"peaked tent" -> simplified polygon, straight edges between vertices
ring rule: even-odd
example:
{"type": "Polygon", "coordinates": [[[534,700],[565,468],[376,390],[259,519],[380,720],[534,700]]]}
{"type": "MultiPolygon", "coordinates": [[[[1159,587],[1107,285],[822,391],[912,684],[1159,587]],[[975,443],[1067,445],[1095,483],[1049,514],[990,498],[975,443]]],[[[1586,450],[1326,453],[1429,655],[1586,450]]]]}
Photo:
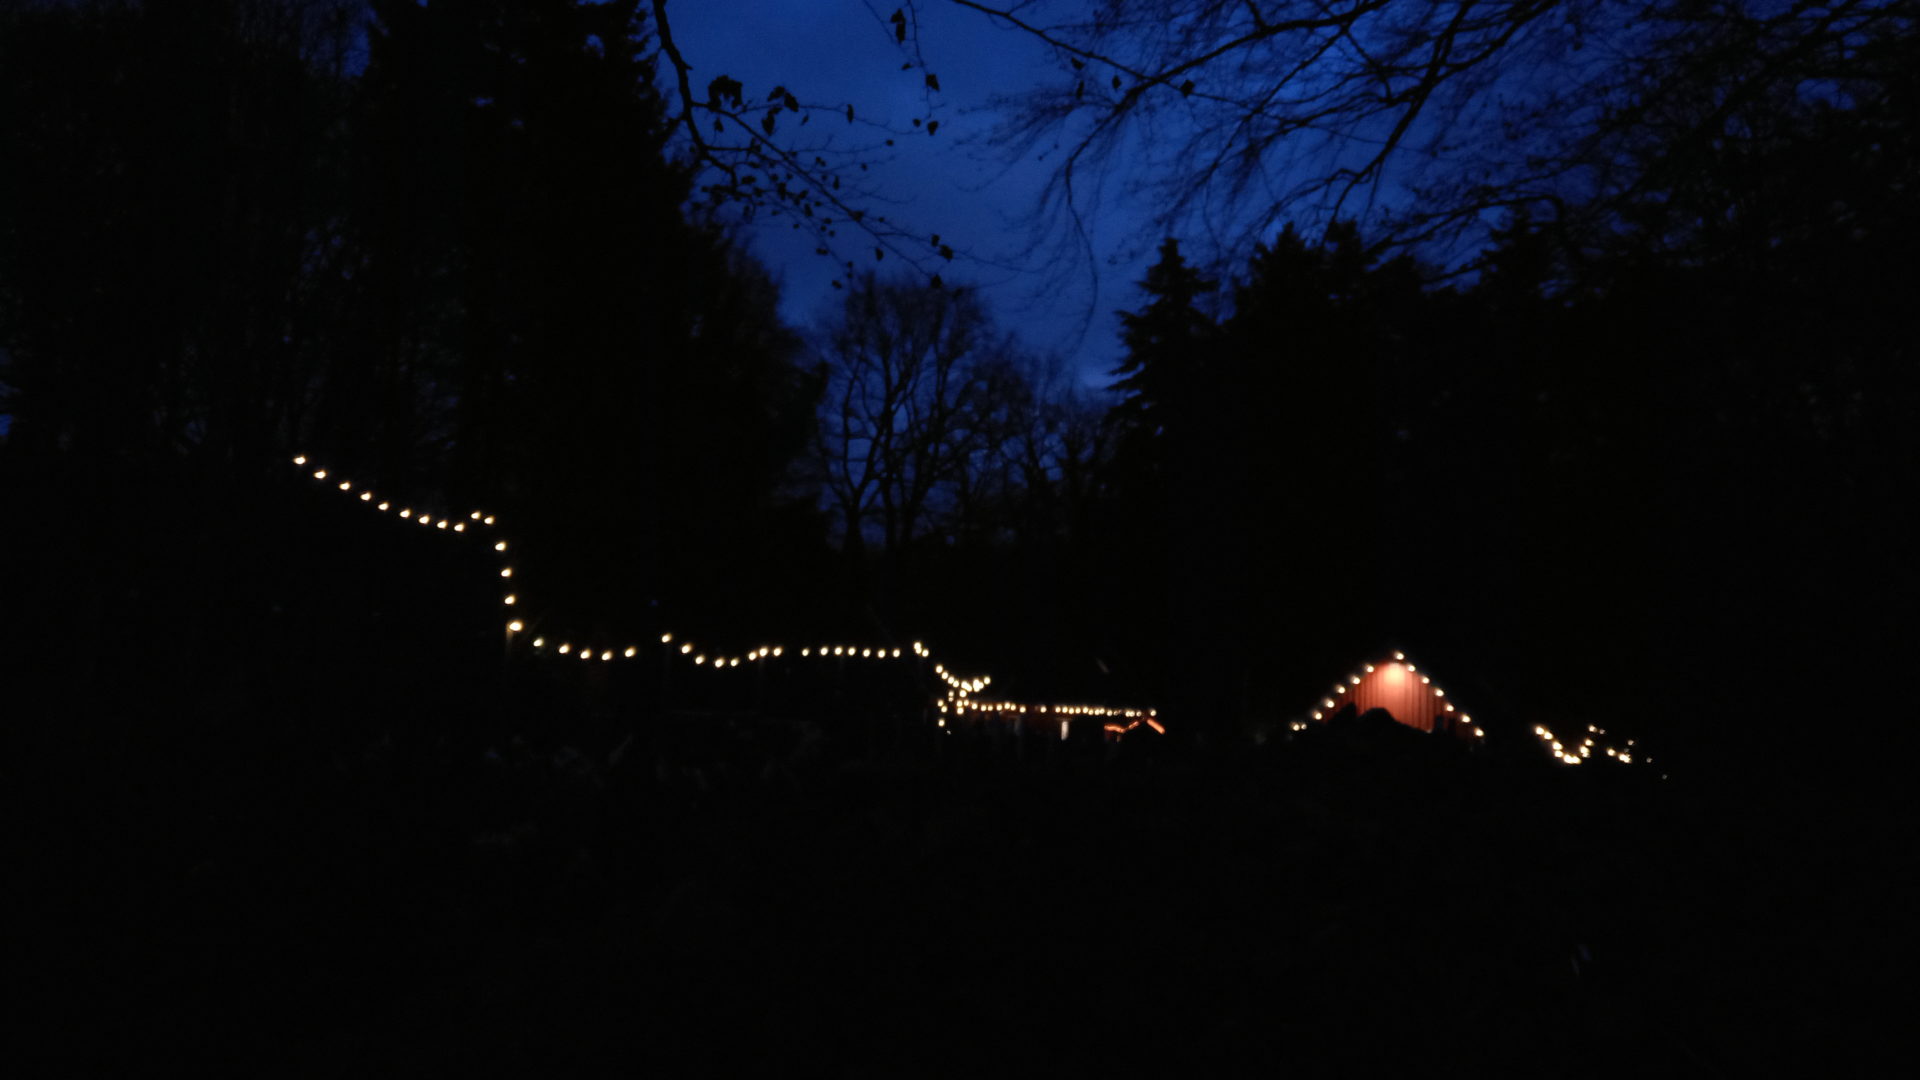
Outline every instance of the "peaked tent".
{"type": "Polygon", "coordinates": [[[1449,733],[1468,738],[1483,738],[1483,734],[1431,678],[1406,659],[1404,653],[1395,651],[1390,658],[1364,664],[1334,685],[1310,712],[1313,719],[1320,722],[1350,707],[1358,714],[1382,708],[1399,723],[1424,731],[1449,733]]]}

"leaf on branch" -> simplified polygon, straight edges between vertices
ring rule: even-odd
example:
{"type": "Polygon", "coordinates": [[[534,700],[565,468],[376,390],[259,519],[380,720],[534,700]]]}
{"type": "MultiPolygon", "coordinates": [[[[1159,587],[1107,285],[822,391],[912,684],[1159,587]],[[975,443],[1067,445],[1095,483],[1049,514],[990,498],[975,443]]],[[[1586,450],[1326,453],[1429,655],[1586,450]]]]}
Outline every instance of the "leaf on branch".
{"type": "Polygon", "coordinates": [[[776,120],[779,111],[777,107],[767,111],[763,118],[761,125],[763,129],[769,136],[775,132],[776,120]]]}
{"type": "Polygon", "coordinates": [[[713,122],[713,126],[715,134],[722,134],[725,132],[721,121],[716,118],[713,122]]]}
{"type": "Polygon", "coordinates": [[[932,73],[928,73],[925,77],[925,82],[927,87],[932,90],[938,92],[941,88],[936,74],[932,73]]]}
{"type": "Polygon", "coordinates": [[[939,126],[939,121],[929,121],[927,125],[927,130],[930,135],[934,134],[939,126]]]}
{"type": "Polygon", "coordinates": [[[949,246],[941,245],[939,249],[939,253],[943,259],[951,261],[954,256],[954,252],[949,246]]]}
{"type": "Polygon", "coordinates": [[[852,123],[854,119],[854,108],[850,103],[846,108],[846,118],[848,123],[852,123]]]}
{"type": "Polygon", "coordinates": [[[881,247],[877,247],[874,249],[876,261],[884,260],[884,251],[881,247]]]}
{"type": "Polygon", "coordinates": [[[783,93],[782,97],[783,103],[790,111],[796,112],[800,112],[800,104],[792,93],[783,93]]]}
{"type": "Polygon", "coordinates": [[[935,289],[939,289],[943,287],[943,282],[941,277],[938,273],[931,275],[930,286],[935,289]]]}
{"type": "Polygon", "coordinates": [[[1085,67],[1085,63],[1077,58],[1070,58],[1070,62],[1074,71],[1083,70],[1085,67]]]}
{"type": "Polygon", "coordinates": [[[1075,99],[1080,99],[1084,95],[1085,84],[1084,79],[1076,84],[1074,95],[1075,99]]]}
{"type": "Polygon", "coordinates": [[[722,75],[711,81],[709,85],[709,104],[717,105],[724,101],[730,101],[735,109],[744,107],[744,87],[738,80],[722,75]]]}
{"type": "Polygon", "coordinates": [[[904,42],[907,34],[907,21],[903,9],[897,9],[890,17],[889,21],[893,24],[897,42],[904,42]]]}
{"type": "Polygon", "coordinates": [[[1121,89],[1122,82],[1119,76],[1115,75],[1112,79],[1112,88],[1116,90],[1121,89]]]}
{"type": "Polygon", "coordinates": [[[1195,82],[1190,79],[1183,82],[1179,89],[1182,96],[1187,96],[1191,95],[1195,88],[1195,82]]]}
{"type": "Polygon", "coordinates": [[[901,70],[909,70],[913,67],[911,61],[903,63],[901,70]]]}
{"type": "Polygon", "coordinates": [[[779,100],[788,94],[784,86],[778,86],[768,96],[767,101],[772,102],[779,100]]]}
{"type": "Polygon", "coordinates": [[[918,127],[922,126],[922,121],[918,118],[913,118],[912,121],[913,126],[917,128],[918,127]]]}
{"type": "Polygon", "coordinates": [[[930,239],[930,243],[938,247],[940,240],[939,234],[932,234],[930,239]]]}

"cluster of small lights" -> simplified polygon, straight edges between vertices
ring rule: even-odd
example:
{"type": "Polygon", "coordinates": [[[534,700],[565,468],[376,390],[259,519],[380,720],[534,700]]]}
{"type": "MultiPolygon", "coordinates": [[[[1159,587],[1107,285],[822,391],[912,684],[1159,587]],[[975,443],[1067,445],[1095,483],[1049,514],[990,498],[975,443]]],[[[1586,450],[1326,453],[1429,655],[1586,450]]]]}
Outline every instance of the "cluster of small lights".
{"type": "MultiPolygon", "coordinates": [[[[1093,716],[1133,720],[1123,730],[1130,730],[1144,719],[1155,731],[1165,732],[1150,710],[1122,709],[1080,705],[1018,705],[967,700],[993,682],[988,674],[965,680],[936,661],[931,670],[947,685],[946,697],[939,702],[940,711],[987,713],[1033,712],[1056,716],[1093,716]]],[[[666,632],[658,640],[670,656],[683,656],[702,669],[722,670],[793,655],[796,650],[787,645],[763,645],[738,655],[712,654],[666,632]]],[[[911,658],[901,647],[839,644],[804,645],[796,649],[800,659],[932,660],[932,652],[920,641],[911,642],[911,658]]],[[[641,649],[632,643],[617,650],[559,639],[550,648],[558,655],[605,662],[639,657],[641,649]]],[[[465,532],[470,521],[493,527],[496,517],[475,509],[466,520],[441,518],[403,506],[398,513],[400,517],[454,532],[465,532]]],[[[516,618],[505,623],[509,638],[527,629],[524,621],[516,618]]],[[[546,635],[533,637],[531,645],[537,653],[550,649],[546,635]]],[[[503,606],[514,607],[521,603],[517,592],[505,592],[502,597],[503,606]]],[[[511,581],[514,573],[512,565],[501,565],[499,578],[511,581]]],[[[316,468],[311,475],[316,482],[330,478],[327,469],[316,468]]],[[[351,493],[355,487],[350,481],[337,479],[337,490],[351,493]]],[[[505,539],[495,541],[493,549],[504,556],[509,546],[505,539]]],[[[296,467],[306,467],[309,458],[304,453],[291,459],[296,467]]],[[[370,491],[361,490],[359,500],[372,504],[376,496],[370,491]]],[[[381,500],[375,509],[384,513],[392,509],[391,501],[381,500]]]]}
{"type": "MultiPolygon", "coordinates": [[[[1537,724],[1532,731],[1548,749],[1556,760],[1569,765],[1579,765],[1594,759],[1594,753],[1597,749],[1605,757],[1622,764],[1632,764],[1638,759],[1633,750],[1634,740],[1627,739],[1623,748],[1600,744],[1597,737],[1607,734],[1605,730],[1589,723],[1586,735],[1578,744],[1566,744],[1548,728],[1537,724]]],[[[1651,757],[1643,759],[1648,764],[1652,763],[1651,757]]]]}

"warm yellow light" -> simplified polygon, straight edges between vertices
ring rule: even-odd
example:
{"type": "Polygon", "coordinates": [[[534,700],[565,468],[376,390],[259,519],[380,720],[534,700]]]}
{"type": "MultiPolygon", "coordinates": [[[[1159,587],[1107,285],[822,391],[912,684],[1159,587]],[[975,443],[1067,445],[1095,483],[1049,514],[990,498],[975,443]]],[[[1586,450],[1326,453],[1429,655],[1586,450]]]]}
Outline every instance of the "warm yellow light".
{"type": "Polygon", "coordinates": [[[1461,714],[1460,719],[1463,723],[1471,722],[1471,717],[1466,714],[1461,714]]]}
{"type": "Polygon", "coordinates": [[[398,516],[405,518],[411,518],[412,513],[410,509],[403,509],[398,516]]]}
{"type": "Polygon", "coordinates": [[[510,578],[512,575],[512,567],[504,567],[500,572],[500,576],[503,578],[510,578]]]}
{"type": "Polygon", "coordinates": [[[1564,750],[1562,744],[1557,740],[1551,743],[1553,749],[1557,752],[1564,750]]]}
{"type": "Polygon", "coordinates": [[[693,647],[690,643],[685,643],[681,645],[680,651],[683,655],[691,652],[693,647]]]}
{"type": "Polygon", "coordinates": [[[945,720],[946,719],[942,718],[937,721],[937,726],[941,727],[945,727],[945,720]]]}
{"type": "Polygon", "coordinates": [[[503,599],[503,603],[510,606],[516,603],[516,596],[512,594],[508,594],[503,599]]]}
{"type": "Polygon", "coordinates": [[[319,469],[312,474],[315,479],[323,479],[326,477],[327,473],[325,469],[319,469]]]}
{"type": "Polygon", "coordinates": [[[382,501],[377,507],[380,511],[384,512],[388,510],[390,506],[390,502],[382,501]]]}
{"type": "MultiPolygon", "coordinates": [[[[1422,676],[1421,683],[1424,685],[1430,684],[1430,677],[1426,676],[1422,676]]],[[[1409,670],[1413,670],[1411,666],[1409,666],[1409,670]]]]}
{"type": "Polygon", "coordinates": [[[1358,685],[1362,680],[1357,676],[1349,676],[1349,682],[1353,685],[1358,685]]]}
{"type": "Polygon", "coordinates": [[[834,655],[838,656],[842,655],[843,651],[843,647],[836,646],[833,650],[834,655]]]}
{"type": "Polygon", "coordinates": [[[871,648],[863,648],[860,655],[863,657],[871,657],[871,648]]]}
{"type": "Polygon", "coordinates": [[[484,524],[490,525],[494,524],[495,518],[490,515],[484,518],[484,524]]]}
{"type": "Polygon", "coordinates": [[[602,652],[601,657],[602,661],[610,661],[613,657],[614,653],[610,650],[606,650],[602,652]]]}
{"type": "Polygon", "coordinates": [[[1334,701],[1330,699],[1325,701],[1325,707],[1330,709],[1335,707],[1334,701]]]}
{"type": "Polygon", "coordinates": [[[1365,672],[1371,673],[1375,671],[1375,667],[1370,664],[1365,665],[1365,672]]]}
{"type": "Polygon", "coordinates": [[[700,665],[704,664],[706,659],[704,655],[699,655],[695,657],[694,662],[696,665],[700,665]]]}
{"type": "Polygon", "coordinates": [[[1336,686],[1336,693],[1340,694],[1344,694],[1346,691],[1346,687],[1342,686],[1336,686]]]}
{"type": "Polygon", "coordinates": [[[783,651],[782,647],[774,647],[772,650],[772,656],[777,657],[781,656],[783,651]]]}
{"type": "Polygon", "coordinates": [[[571,649],[570,645],[566,643],[563,643],[558,646],[558,652],[564,654],[569,653],[571,649]]]}
{"type": "Polygon", "coordinates": [[[1409,663],[1405,665],[1408,672],[1416,672],[1417,668],[1413,665],[1409,663]]]}
{"type": "Polygon", "coordinates": [[[811,651],[810,647],[803,647],[800,654],[804,657],[810,656],[811,651]]]}
{"type": "Polygon", "coordinates": [[[504,541],[498,541],[494,546],[494,550],[497,552],[504,552],[507,548],[507,543],[504,541]]]}
{"type": "Polygon", "coordinates": [[[373,496],[370,491],[363,491],[360,496],[361,502],[372,501],[373,496]]]}
{"type": "Polygon", "coordinates": [[[464,532],[465,526],[465,522],[458,522],[453,525],[453,531],[458,532],[464,532]]]}
{"type": "Polygon", "coordinates": [[[306,463],[307,459],[305,455],[297,455],[292,459],[294,464],[299,465],[303,465],[306,463]]]}
{"type": "Polygon", "coordinates": [[[481,512],[476,510],[469,515],[472,520],[479,520],[482,516],[481,512]]]}
{"type": "Polygon", "coordinates": [[[583,648],[577,656],[584,661],[590,661],[592,658],[592,654],[590,650],[583,648]]]}
{"type": "Polygon", "coordinates": [[[901,654],[901,650],[897,648],[892,650],[892,656],[895,658],[900,658],[901,654]]]}
{"type": "Polygon", "coordinates": [[[536,637],[533,642],[534,647],[539,647],[544,646],[544,638],[540,637],[536,637]]]}
{"type": "Polygon", "coordinates": [[[631,658],[635,656],[637,652],[637,648],[629,646],[625,651],[623,655],[628,658],[631,658]]]}
{"type": "Polygon", "coordinates": [[[1476,737],[1484,737],[1484,731],[1477,727],[1473,730],[1476,737]]]}
{"type": "Polygon", "coordinates": [[[508,630],[515,632],[520,632],[523,628],[523,623],[517,619],[508,623],[508,630]]]}
{"type": "Polygon", "coordinates": [[[342,481],[338,486],[339,490],[344,491],[350,490],[351,485],[350,481],[342,481]]]}
{"type": "Polygon", "coordinates": [[[729,662],[729,666],[736,667],[740,664],[740,659],[736,657],[737,658],[732,658],[729,662]]]}

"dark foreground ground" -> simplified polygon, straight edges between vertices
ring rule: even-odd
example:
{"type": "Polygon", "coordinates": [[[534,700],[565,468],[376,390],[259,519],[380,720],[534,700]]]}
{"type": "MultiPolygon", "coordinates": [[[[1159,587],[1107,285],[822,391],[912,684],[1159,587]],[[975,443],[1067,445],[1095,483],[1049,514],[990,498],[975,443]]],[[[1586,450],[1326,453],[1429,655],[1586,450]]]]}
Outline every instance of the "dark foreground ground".
{"type": "Polygon", "coordinates": [[[1727,1075],[1838,1063],[1882,1041],[1855,999],[1879,992],[1892,913],[1880,869],[1792,798],[1748,806],[1648,771],[1552,768],[1498,755],[1468,756],[1413,731],[1347,729],[1218,759],[1175,755],[1154,739],[1015,756],[963,736],[890,760],[694,768],[634,752],[380,743],[324,762],[238,747],[217,773],[181,764],[94,770],[61,800],[72,812],[32,819],[23,885],[46,904],[23,924],[39,965],[16,969],[37,1011],[24,1052],[42,1066],[158,1071],[222,1063],[274,1075],[511,1068],[529,1073],[620,1066],[666,1072],[895,1076],[1295,1068],[1318,1074],[1479,1067],[1529,1074],[1682,1070],[1727,1075]]]}

